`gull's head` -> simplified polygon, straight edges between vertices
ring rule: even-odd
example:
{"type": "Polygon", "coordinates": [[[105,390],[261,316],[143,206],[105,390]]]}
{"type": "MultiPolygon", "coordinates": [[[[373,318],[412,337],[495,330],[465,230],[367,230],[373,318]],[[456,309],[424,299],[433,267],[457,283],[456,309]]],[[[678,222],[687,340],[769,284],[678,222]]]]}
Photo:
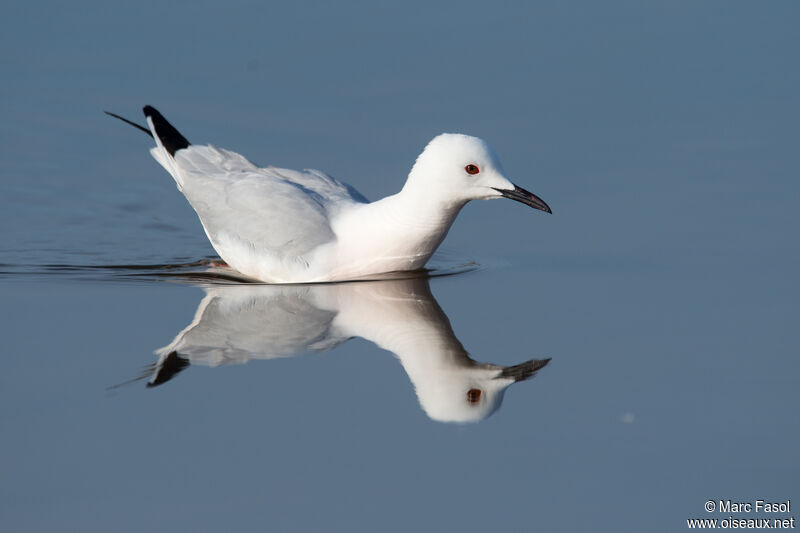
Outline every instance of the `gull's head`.
{"type": "Polygon", "coordinates": [[[434,138],[420,155],[410,173],[408,182],[410,186],[426,191],[426,194],[441,196],[462,204],[474,199],[509,198],[546,212],[552,212],[548,205],[537,196],[516,185],[507,177],[497,156],[490,146],[482,139],[466,135],[445,133],[434,138]]]}

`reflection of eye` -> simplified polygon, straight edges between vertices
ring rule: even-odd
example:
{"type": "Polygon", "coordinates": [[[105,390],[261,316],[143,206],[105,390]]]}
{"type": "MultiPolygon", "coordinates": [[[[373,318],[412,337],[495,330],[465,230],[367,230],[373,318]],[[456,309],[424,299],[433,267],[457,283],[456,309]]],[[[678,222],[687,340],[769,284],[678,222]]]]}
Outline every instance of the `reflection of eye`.
{"type": "Polygon", "coordinates": [[[468,403],[473,404],[477,403],[480,399],[482,392],[480,389],[470,389],[467,393],[467,399],[468,403]]]}
{"type": "Polygon", "coordinates": [[[479,173],[479,168],[475,165],[473,164],[469,164],[465,166],[465,171],[469,174],[473,175],[479,173]]]}

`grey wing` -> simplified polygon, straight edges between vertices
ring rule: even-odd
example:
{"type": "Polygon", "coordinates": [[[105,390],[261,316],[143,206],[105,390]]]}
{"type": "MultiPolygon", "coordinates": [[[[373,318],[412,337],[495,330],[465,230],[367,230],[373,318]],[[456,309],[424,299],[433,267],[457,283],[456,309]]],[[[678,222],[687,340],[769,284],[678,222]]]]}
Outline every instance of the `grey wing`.
{"type": "Polygon", "coordinates": [[[176,153],[175,164],[180,175],[182,190],[198,214],[212,243],[236,241],[258,253],[266,253],[280,259],[301,257],[320,245],[331,241],[335,238],[330,226],[330,216],[347,203],[366,201],[355,190],[320,172],[257,167],[238,154],[208,146],[192,146],[176,153]]]}
{"type": "Polygon", "coordinates": [[[191,324],[177,335],[171,344],[155,352],[164,356],[174,351],[182,357],[190,360],[192,364],[205,364],[211,366],[232,363],[244,363],[251,359],[268,359],[291,356],[310,351],[326,351],[348,339],[336,333],[332,325],[336,312],[315,307],[308,297],[308,287],[250,286],[210,288],[200,304],[191,324]]]}

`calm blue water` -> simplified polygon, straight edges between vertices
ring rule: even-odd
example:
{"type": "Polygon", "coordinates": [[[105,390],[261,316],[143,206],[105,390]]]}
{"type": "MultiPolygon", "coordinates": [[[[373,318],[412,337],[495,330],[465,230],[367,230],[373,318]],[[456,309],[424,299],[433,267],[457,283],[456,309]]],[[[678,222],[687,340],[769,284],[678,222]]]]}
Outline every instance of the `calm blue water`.
{"type": "MultiPolygon", "coordinates": [[[[706,500],[800,500],[800,429],[797,344],[800,199],[797,7],[791,3],[712,2],[658,5],[581,3],[538,5],[316,3],[294,6],[243,2],[42,4],[5,6],[0,26],[3,119],[0,123],[0,302],[4,368],[0,375],[0,525],[4,531],[680,531],[688,518],[727,518],[731,513],[705,512],[706,500]],[[213,258],[199,222],[166,173],[148,156],[148,138],[101,113],[105,109],[138,119],[143,104],[154,104],[193,141],[237,150],[258,163],[322,169],[352,184],[371,199],[397,191],[424,143],[443,130],[476,134],[490,141],[516,182],[544,198],[555,211],[551,217],[510,202],[475,202],[462,211],[436,263],[446,272],[468,264],[467,272],[439,278],[280,289],[197,276],[207,265],[157,269],[213,258]],[[551,357],[533,378],[517,383],[470,374],[551,357]],[[173,346],[186,355],[159,386],[156,364],[173,346]],[[464,385],[483,391],[479,416],[462,402],[464,385]],[[483,420],[467,424],[441,421],[464,413],[483,420]],[[462,396],[441,393],[451,385],[462,396]]],[[[735,518],[773,518],[762,512],[735,518]]]]}

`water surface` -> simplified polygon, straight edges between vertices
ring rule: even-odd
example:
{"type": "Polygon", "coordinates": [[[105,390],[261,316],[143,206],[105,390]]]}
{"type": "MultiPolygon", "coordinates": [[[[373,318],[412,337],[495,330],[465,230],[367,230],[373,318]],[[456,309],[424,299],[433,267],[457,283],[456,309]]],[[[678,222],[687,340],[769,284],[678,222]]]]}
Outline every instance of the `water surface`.
{"type": "Polygon", "coordinates": [[[64,6],[49,2],[6,7],[0,26],[4,116],[0,129],[0,285],[4,368],[0,375],[0,525],[4,531],[474,531],[681,531],[690,517],[725,518],[702,509],[707,500],[800,500],[798,357],[798,140],[797,7],[789,3],[706,2],[692,5],[552,4],[366,6],[358,4],[269,5],[197,3],[64,6]],[[104,108],[134,118],[143,104],[154,104],[191,139],[239,151],[260,164],[320,168],[354,185],[371,200],[396,191],[425,142],[443,130],[482,135],[496,149],[509,176],[553,206],[552,217],[510,202],[473,202],[462,212],[443,246],[443,270],[468,265],[457,275],[313,287],[279,288],[237,283],[207,265],[215,257],[192,210],[147,152],[147,138],[102,114],[104,108]],[[446,353],[460,370],[495,371],[531,360],[551,360],[536,375],[503,390],[502,402],[471,423],[446,422],[426,401],[429,384],[460,384],[446,368],[418,371],[446,353]],[[188,364],[154,388],[163,347],[192,342],[188,364]],[[212,300],[224,310],[208,330],[184,333],[212,300]],[[233,335],[224,317],[263,324],[233,335]],[[395,340],[411,340],[414,350],[398,349],[395,340]]]}

